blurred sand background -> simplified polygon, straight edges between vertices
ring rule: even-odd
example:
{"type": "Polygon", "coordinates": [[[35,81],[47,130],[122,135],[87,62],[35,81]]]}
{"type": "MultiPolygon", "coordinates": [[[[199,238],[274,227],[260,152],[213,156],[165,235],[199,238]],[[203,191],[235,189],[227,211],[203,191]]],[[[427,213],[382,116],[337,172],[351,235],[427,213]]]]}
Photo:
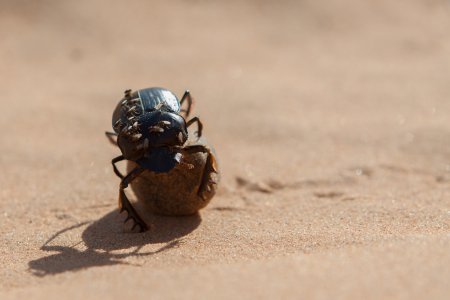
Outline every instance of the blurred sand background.
{"type": "Polygon", "coordinates": [[[298,299],[443,299],[449,296],[450,262],[450,2],[443,0],[214,1],[0,1],[0,95],[2,137],[0,141],[0,299],[84,299],[235,298],[298,299]],[[180,96],[188,87],[196,99],[195,113],[203,119],[206,135],[219,154],[223,180],[216,198],[199,215],[185,218],[148,217],[153,229],[143,235],[125,232],[117,208],[118,183],[109,161],[120,153],[105,140],[103,130],[109,130],[112,111],[126,88],[137,89],[152,86],[166,87],[180,96]]]}

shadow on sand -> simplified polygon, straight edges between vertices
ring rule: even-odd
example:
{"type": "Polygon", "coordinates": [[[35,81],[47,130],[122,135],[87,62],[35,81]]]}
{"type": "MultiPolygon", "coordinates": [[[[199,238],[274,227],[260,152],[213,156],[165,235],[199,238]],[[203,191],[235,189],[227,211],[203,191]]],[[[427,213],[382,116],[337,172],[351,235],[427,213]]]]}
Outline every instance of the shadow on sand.
{"type": "Polygon", "coordinates": [[[152,216],[145,219],[151,225],[151,229],[147,232],[138,234],[124,232],[122,223],[117,221],[117,210],[114,210],[97,221],[90,224],[82,233],[82,241],[73,246],[68,246],[48,245],[54,240],[63,233],[70,231],[90,223],[86,222],[68,227],[54,234],[41,248],[41,250],[51,252],[59,252],[33,261],[28,263],[32,273],[37,276],[44,276],[52,274],[56,274],[68,271],[75,271],[96,266],[102,266],[120,264],[128,264],[122,259],[132,256],[148,256],[165,251],[177,246],[180,238],[188,234],[197,228],[201,222],[201,218],[199,214],[183,217],[174,217],[152,216]],[[144,245],[149,244],[159,244],[164,243],[167,244],[152,252],[139,252],[144,245]],[[82,243],[86,246],[86,250],[79,250],[74,247],[82,243]],[[133,248],[128,252],[113,253],[113,251],[123,250],[133,248]]]}

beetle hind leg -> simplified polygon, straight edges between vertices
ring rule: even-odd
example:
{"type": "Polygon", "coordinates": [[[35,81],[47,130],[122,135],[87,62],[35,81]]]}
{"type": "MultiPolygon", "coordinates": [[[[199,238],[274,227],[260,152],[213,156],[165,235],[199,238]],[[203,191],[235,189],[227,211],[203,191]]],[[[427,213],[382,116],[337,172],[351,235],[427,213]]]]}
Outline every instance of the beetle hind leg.
{"type": "Polygon", "coordinates": [[[189,146],[184,149],[190,153],[200,152],[208,154],[207,155],[205,166],[203,172],[202,178],[197,193],[201,198],[205,200],[208,196],[208,195],[214,191],[214,187],[217,183],[218,178],[214,178],[214,174],[218,174],[218,170],[217,163],[214,153],[207,147],[203,145],[192,145],[194,146],[189,146]]]}
{"type": "Polygon", "coordinates": [[[126,213],[127,211],[127,216],[125,220],[124,219],[124,223],[128,222],[130,219],[133,220],[133,224],[131,230],[134,230],[138,225],[140,229],[139,232],[144,232],[148,230],[148,228],[144,221],[142,220],[133,207],[127,197],[124,191],[121,189],[119,193],[119,212],[121,213],[125,211],[126,213]]]}
{"type": "Polygon", "coordinates": [[[198,190],[198,194],[201,198],[205,200],[211,192],[213,192],[214,185],[218,184],[217,183],[217,179],[213,178],[213,174],[218,174],[217,165],[214,154],[210,153],[209,151],[207,158],[205,166],[203,172],[202,180],[198,190]]]}

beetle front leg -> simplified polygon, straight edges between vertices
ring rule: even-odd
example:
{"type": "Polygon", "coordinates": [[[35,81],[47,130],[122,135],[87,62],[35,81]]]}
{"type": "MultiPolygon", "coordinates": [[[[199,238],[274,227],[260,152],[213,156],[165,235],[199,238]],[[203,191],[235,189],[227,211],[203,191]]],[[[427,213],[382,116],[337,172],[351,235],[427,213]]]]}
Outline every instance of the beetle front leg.
{"type": "Polygon", "coordinates": [[[197,117],[193,117],[193,118],[189,120],[186,124],[186,127],[188,127],[195,123],[197,123],[198,130],[197,131],[197,138],[200,138],[202,135],[203,125],[199,118],[197,117]]]}
{"type": "Polygon", "coordinates": [[[146,224],[141,218],[136,211],[125,194],[124,189],[128,187],[128,185],[142,173],[145,171],[145,168],[140,167],[136,167],[127,175],[123,178],[120,184],[119,199],[119,203],[120,213],[126,211],[128,215],[124,222],[125,224],[128,220],[132,219],[134,223],[131,229],[132,231],[136,226],[140,226],[140,232],[148,231],[148,227],[146,224]]]}
{"type": "Polygon", "coordinates": [[[189,90],[186,90],[182,97],[180,101],[180,106],[182,105],[185,100],[187,100],[188,105],[187,109],[183,109],[180,111],[185,112],[185,117],[186,119],[189,115],[190,114],[193,101],[189,90]]]}

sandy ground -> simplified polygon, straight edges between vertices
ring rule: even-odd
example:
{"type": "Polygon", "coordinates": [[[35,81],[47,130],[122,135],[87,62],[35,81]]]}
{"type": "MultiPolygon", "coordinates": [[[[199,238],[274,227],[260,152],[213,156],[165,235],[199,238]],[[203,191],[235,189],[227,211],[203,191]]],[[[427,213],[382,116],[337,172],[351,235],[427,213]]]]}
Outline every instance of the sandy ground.
{"type": "Polygon", "coordinates": [[[450,2],[445,0],[355,1],[210,1],[126,1],[0,1],[0,94],[2,134],[0,164],[0,299],[97,299],[104,295],[110,299],[187,298],[242,298],[387,299],[443,299],[448,297],[450,272],[450,2]],[[117,210],[118,180],[113,174],[109,160],[119,153],[104,138],[103,131],[110,128],[111,112],[126,88],[136,89],[151,86],[165,86],[180,95],[188,87],[196,98],[195,112],[204,120],[205,134],[218,151],[223,179],[217,196],[199,215],[182,218],[149,217],[153,230],[144,234],[126,233],[117,210]]]}

